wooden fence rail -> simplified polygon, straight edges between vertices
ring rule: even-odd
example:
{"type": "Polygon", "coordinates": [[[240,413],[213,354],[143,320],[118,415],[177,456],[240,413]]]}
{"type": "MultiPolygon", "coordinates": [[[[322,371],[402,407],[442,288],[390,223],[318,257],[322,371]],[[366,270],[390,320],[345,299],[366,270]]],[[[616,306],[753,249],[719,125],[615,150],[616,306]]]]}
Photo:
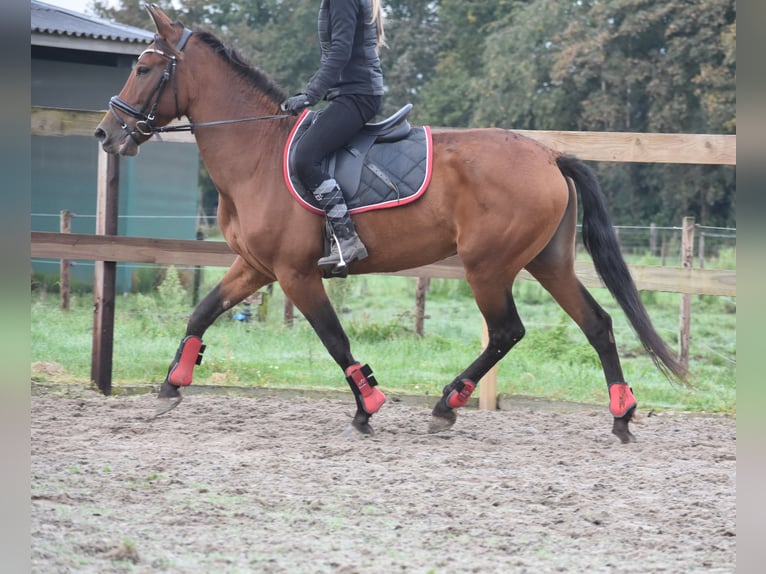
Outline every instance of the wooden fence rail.
{"type": "MultiPolygon", "coordinates": [[[[581,159],[593,161],[637,162],[693,164],[736,165],[736,136],[713,134],[667,134],[624,132],[590,132],[513,130],[545,144],[554,149],[578,155],[581,159]]],[[[105,112],[37,107],[33,107],[31,113],[31,136],[84,136],[91,137],[105,112]]],[[[163,142],[195,143],[193,135],[187,132],[171,132],[160,135],[163,142]]],[[[433,128],[434,134],[447,128],[433,128]]],[[[186,123],[179,121],[174,121],[170,125],[186,123]]]]}
{"type": "MultiPolygon", "coordinates": [[[[106,160],[104,152],[99,150],[97,235],[32,232],[31,240],[33,258],[87,259],[97,261],[95,292],[93,379],[105,394],[111,393],[112,336],[114,305],[114,264],[119,261],[186,265],[229,266],[235,256],[224,243],[116,236],[116,217],[115,199],[118,192],[115,183],[119,162],[106,160]]],[[[517,130],[522,134],[545,144],[554,149],[578,155],[582,160],[601,161],[736,165],[736,136],[732,135],[531,131],[517,130]]],[[[736,295],[736,271],[640,266],[631,266],[631,271],[639,289],[693,294],[736,295]]],[[[105,112],[34,107],[31,111],[31,135],[36,136],[91,136],[105,112]]],[[[431,265],[395,273],[396,275],[449,278],[463,278],[463,269],[457,256],[431,265]]],[[[495,408],[496,368],[482,379],[480,408],[495,408]]],[[[584,285],[598,288],[601,284],[590,262],[576,262],[576,271],[584,285]]],[[[183,132],[163,134],[162,141],[194,143],[193,135],[183,132]]],[[[520,278],[531,279],[523,271],[520,278]]]]}
{"type": "MultiPolygon", "coordinates": [[[[31,254],[33,258],[47,258],[146,263],[170,265],[209,266],[229,267],[236,257],[226,243],[215,241],[182,240],[47,232],[31,232],[31,254]]],[[[631,265],[630,270],[639,289],[644,290],[679,293],[736,296],[736,271],[692,268],[631,265]]],[[[390,275],[404,276],[461,279],[465,277],[459,257],[454,256],[430,265],[396,272],[390,275]]],[[[604,287],[591,262],[582,261],[575,264],[577,275],[586,287],[604,287]]],[[[520,279],[534,279],[525,270],[520,273],[520,279]]]]}

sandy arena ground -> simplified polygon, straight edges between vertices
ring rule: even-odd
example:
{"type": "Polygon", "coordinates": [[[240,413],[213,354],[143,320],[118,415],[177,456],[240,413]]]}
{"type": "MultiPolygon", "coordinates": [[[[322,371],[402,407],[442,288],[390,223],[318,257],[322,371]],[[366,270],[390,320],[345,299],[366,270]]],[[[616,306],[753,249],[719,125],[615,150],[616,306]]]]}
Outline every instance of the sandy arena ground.
{"type": "Polygon", "coordinates": [[[253,398],[189,395],[177,409],[153,421],[153,395],[104,397],[90,390],[64,396],[32,389],[32,571],[38,573],[189,572],[244,573],[543,573],[547,572],[622,573],[734,572],[736,568],[736,422],[733,418],[668,414],[645,416],[632,429],[640,442],[624,446],[610,434],[611,418],[605,407],[556,408],[525,403],[497,412],[463,409],[452,431],[428,435],[429,408],[390,400],[373,419],[374,437],[343,436],[354,408],[350,392],[347,400],[266,396],[253,398]]]}

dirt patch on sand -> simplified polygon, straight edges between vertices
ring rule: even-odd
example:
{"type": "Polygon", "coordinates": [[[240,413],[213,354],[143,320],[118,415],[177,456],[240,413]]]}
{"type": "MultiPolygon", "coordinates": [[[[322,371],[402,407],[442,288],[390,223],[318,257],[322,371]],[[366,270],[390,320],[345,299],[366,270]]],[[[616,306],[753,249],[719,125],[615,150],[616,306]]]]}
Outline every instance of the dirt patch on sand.
{"type": "Polygon", "coordinates": [[[32,572],[217,572],[332,573],[452,572],[734,572],[736,563],[736,424],[732,418],[664,414],[647,418],[633,428],[639,442],[625,446],[609,433],[612,421],[606,409],[540,409],[527,405],[496,412],[464,409],[451,432],[427,435],[428,408],[389,401],[373,419],[374,437],[342,436],[353,411],[353,402],[312,398],[189,396],[177,409],[157,420],[147,420],[154,407],[153,395],[105,397],[89,391],[71,397],[51,396],[38,389],[32,398],[32,572]]]}

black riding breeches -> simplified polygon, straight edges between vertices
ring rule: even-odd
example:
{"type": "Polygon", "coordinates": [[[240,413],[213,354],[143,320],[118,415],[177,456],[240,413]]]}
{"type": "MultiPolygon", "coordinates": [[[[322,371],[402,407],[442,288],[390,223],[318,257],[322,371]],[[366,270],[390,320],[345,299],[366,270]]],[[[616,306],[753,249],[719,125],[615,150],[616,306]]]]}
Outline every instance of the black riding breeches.
{"type": "Polygon", "coordinates": [[[297,175],[307,190],[312,191],[331,176],[323,168],[322,163],[325,158],[349,142],[361,129],[378,112],[382,98],[378,96],[360,95],[342,95],[333,99],[327,108],[321,111],[315,121],[306,131],[296,146],[294,167],[297,175]]]}

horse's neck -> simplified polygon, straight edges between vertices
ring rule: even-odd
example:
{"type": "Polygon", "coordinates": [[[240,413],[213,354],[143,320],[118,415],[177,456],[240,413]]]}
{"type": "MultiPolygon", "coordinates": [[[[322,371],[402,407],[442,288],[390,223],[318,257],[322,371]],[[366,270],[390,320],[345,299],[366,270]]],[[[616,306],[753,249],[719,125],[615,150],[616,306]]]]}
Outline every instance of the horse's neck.
{"type": "MultiPolygon", "coordinates": [[[[268,119],[264,120],[253,120],[213,126],[202,126],[195,130],[195,137],[203,160],[213,181],[221,194],[227,196],[235,204],[239,203],[238,192],[249,187],[251,193],[266,193],[281,182],[281,153],[289,132],[289,120],[268,119]]],[[[278,105],[271,101],[251,86],[244,84],[241,78],[215,77],[202,82],[190,107],[188,114],[194,124],[224,120],[236,120],[268,116],[277,113],[278,105]]]]}

